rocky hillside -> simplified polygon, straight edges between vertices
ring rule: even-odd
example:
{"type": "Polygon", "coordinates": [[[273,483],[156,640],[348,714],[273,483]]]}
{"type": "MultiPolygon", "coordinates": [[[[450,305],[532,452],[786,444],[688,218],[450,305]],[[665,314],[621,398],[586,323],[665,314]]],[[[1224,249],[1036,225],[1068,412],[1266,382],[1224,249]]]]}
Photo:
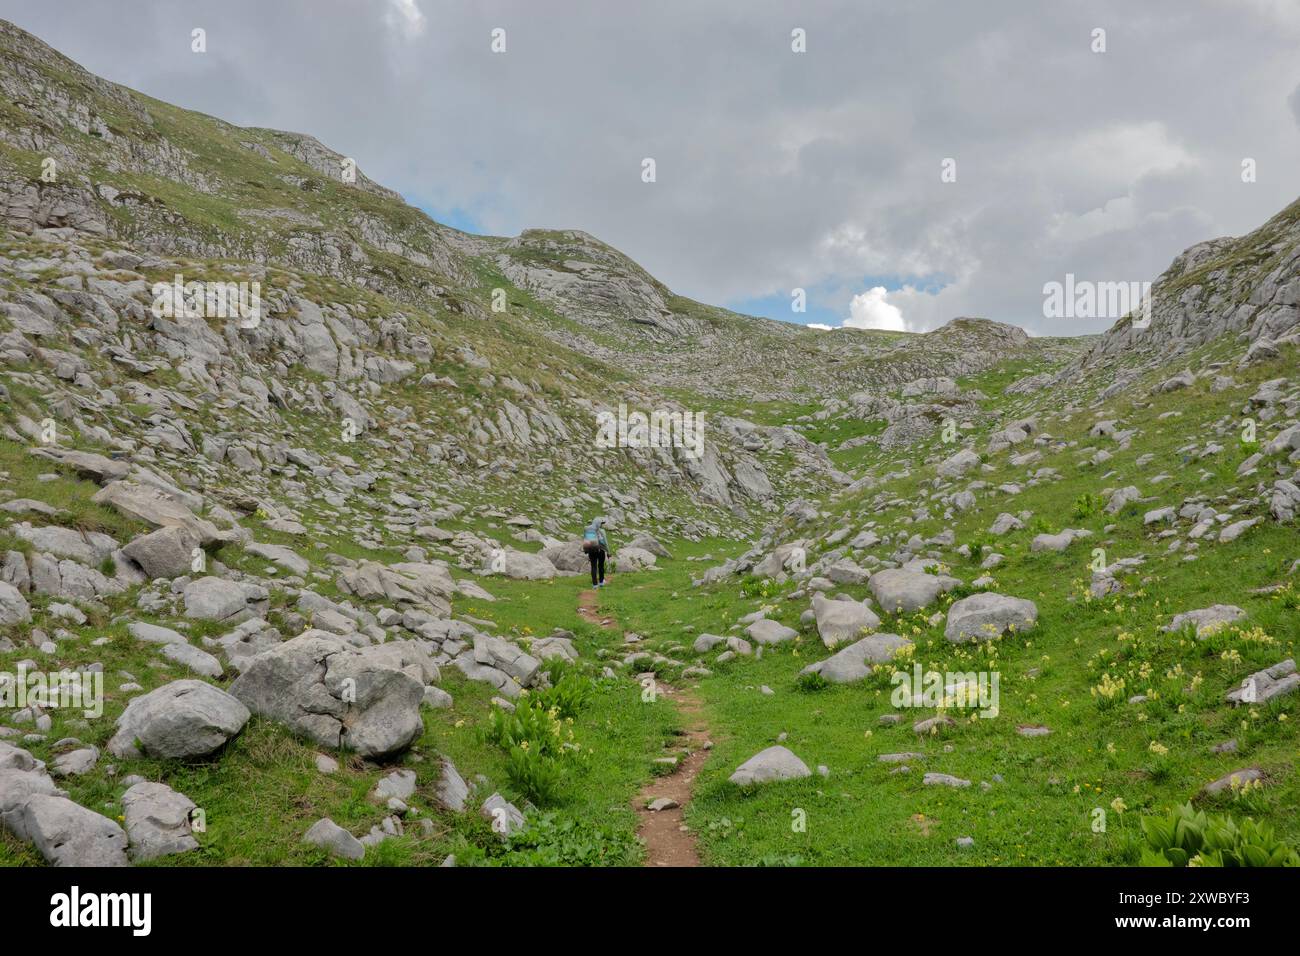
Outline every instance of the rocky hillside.
{"type": "MultiPolygon", "coordinates": [[[[15,26],[0,24],[0,861],[38,864],[199,863],[630,863],[644,858],[634,793],[699,754],[671,695],[644,695],[648,680],[697,693],[716,743],[686,818],[705,862],[962,862],[907,821],[919,805],[952,821],[995,816],[966,802],[1007,783],[1020,805],[1045,807],[1031,862],[1117,862],[1132,847],[1063,833],[1085,778],[1154,811],[1226,760],[1269,793],[1251,798],[1273,820],[1297,787],[1285,764],[1296,623],[1292,585],[1300,410],[1296,365],[1297,205],[1248,236],[1194,246],[1157,283],[1152,325],[1080,339],[1032,339],[1014,325],[962,317],[929,334],[809,330],[681,298],[615,249],[580,231],[530,230],[515,238],[469,236],[435,222],[309,135],[232,126],[98,79],[15,26]],[[1007,719],[959,726],[942,702],[905,723],[885,705],[895,658],[969,669],[1000,659],[1007,719]],[[811,774],[806,758],[856,807],[790,847],[788,790],[751,785],[811,774]],[[702,441],[608,447],[597,436],[619,410],[703,415],[702,441]],[[615,540],[613,587],[586,592],[579,530],[601,514],[615,540]],[[1252,673],[1274,703],[1238,730],[1231,695],[1252,673]],[[55,690],[31,697],[19,674],[40,674],[55,690]],[[68,707],[67,696],[89,686],[96,706],[68,707]],[[1177,740],[1178,762],[1143,762],[1177,740]]],[[[975,846],[1025,844],[998,822],[976,826],[975,846]]],[[[826,806],[818,775],[796,794],[801,806],[826,806]]],[[[1023,862],[1004,849],[978,862],[1023,862]]]]}

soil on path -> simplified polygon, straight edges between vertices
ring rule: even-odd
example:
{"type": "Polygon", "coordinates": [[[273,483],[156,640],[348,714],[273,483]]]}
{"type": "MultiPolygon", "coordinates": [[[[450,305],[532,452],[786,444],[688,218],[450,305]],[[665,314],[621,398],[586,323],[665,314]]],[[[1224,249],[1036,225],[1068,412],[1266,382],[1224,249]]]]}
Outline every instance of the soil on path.
{"type": "MultiPolygon", "coordinates": [[[[702,705],[692,688],[676,688],[659,681],[655,691],[670,701],[678,711],[684,726],[683,733],[675,739],[677,763],[671,773],[655,777],[633,798],[633,807],[639,818],[637,833],[647,849],[644,865],[654,867],[695,867],[701,865],[694,832],[686,828],[683,812],[691,799],[695,779],[708,754],[711,745],[702,705]],[[647,807],[658,799],[666,799],[677,805],[662,810],[652,811],[647,807]]],[[[615,618],[599,610],[597,590],[589,589],[580,592],[578,613],[583,619],[607,629],[618,627],[615,618]]]]}
{"type": "Polygon", "coordinates": [[[692,688],[675,688],[659,683],[658,692],[670,700],[677,709],[685,726],[684,733],[677,738],[678,745],[687,751],[671,774],[653,778],[634,798],[634,808],[640,818],[638,834],[646,845],[646,867],[695,867],[701,865],[694,831],[687,829],[684,820],[684,810],[691,800],[695,779],[709,752],[710,742],[701,704],[692,688]],[[678,806],[652,812],[647,806],[662,797],[673,801],[678,806]]]}
{"type": "Polygon", "coordinates": [[[604,614],[599,610],[596,589],[587,589],[580,592],[579,597],[578,615],[585,620],[604,628],[612,628],[617,624],[612,616],[604,614]]]}

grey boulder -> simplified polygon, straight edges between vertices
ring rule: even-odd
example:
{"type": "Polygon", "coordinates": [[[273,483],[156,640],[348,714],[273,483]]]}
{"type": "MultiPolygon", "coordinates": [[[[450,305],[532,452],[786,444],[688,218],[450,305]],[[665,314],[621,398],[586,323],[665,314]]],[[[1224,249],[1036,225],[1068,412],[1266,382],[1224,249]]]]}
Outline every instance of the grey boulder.
{"type": "Polygon", "coordinates": [[[1176,614],[1164,631],[1176,632],[1187,626],[1194,626],[1197,638],[1204,638],[1227,625],[1245,617],[1247,613],[1239,607],[1230,605],[1217,604],[1209,607],[1176,614]]]}
{"type": "Polygon", "coordinates": [[[118,731],[108,745],[109,751],[118,757],[130,758],[142,755],[164,759],[185,759],[205,756],[221,748],[242,730],[250,717],[249,709],[232,695],[203,681],[187,679],[172,682],[144,695],[132,699],[117,722],[118,731]]]}
{"type": "Polygon", "coordinates": [[[189,582],[182,592],[185,609],[185,618],[234,622],[247,612],[248,596],[243,586],[236,582],[209,575],[189,582]]]}
{"type": "Polygon", "coordinates": [[[1038,612],[1035,602],[990,592],[985,592],[957,600],[949,609],[945,634],[946,639],[954,643],[975,640],[994,639],[1009,631],[1024,631],[1032,629],[1036,624],[1038,612]]]}
{"type": "Polygon", "coordinates": [[[819,636],[828,648],[833,648],[842,643],[854,640],[879,626],[880,618],[863,602],[827,599],[822,593],[816,593],[813,598],[812,604],[819,636]]]}
{"type": "Polygon", "coordinates": [[[864,679],[871,674],[871,665],[888,663],[901,648],[912,645],[911,640],[892,634],[873,634],[845,647],[829,658],[806,666],[800,674],[818,674],[830,683],[849,683],[864,679]]]}
{"type": "Polygon", "coordinates": [[[499,793],[494,793],[481,805],[480,814],[492,825],[492,829],[504,840],[512,834],[526,826],[526,820],[523,814],[499,793]]]}
{"type": "Polygon", "coordinates": [[[746,633],[754,640],[760,644],[767,645],[774,645],[794,640],[798,635],[796,631],[775,621],[764,618],[753,622],[746,629],[746,633]]]}
{"type": "Polygon", "coordinates": [[[811,776],[811,770],[791,751],[782,745],[775,745],[760,752],[743,763],[729,778],[730,782],[739,786],[746,786],[811,776]]]}
{"type": "Polygon", "coordinates": [[[8,626],[28,623],[31,619],[30,606],[21,592],[10,583],[0,581],[0,625],[8,626]]]}
{"type": "Polygon", "coordinates": [[[350,833],[326,817],[316,822],[304,835],[303,841],[323,849],[335,856],[354,861],[359,861],[364,858],[365,846],[350,833]]]}
{"type": "Polygon", "coordinates": [[[248,660],[229,690],[254,713],[282,722],[293,731],[323,746],[348,748],[363,757],[379,757],[403,751],[424,732],[420,709],[426,681],[437,671],[426,652],[413,641],[397,641],[357,648],[333,635],[314,630],[265,651],[248,660]]]}
{"type": "Polygon", "coordinates": [[[191,815],[196,806],[189,798],[160,783],[142,782],[134,785],[125,794],[122,800],[131,856],[134,861],[144,861],[197,849],[199,845],[192,832],[191,815]]]}
{"type": "Polygon", "coordinates": [[[1300,675],[1296,671],[1294,659],[1287,659],[1270,667],[1252,674],[1243,680],[1240,686],[1226,695],[1226,701],[1236,704],[1248,704],[1263,703],[1275,698],[1289,694],[1300,688],[1300,675]]]}
{"type": "Polygon", "coordinates": [[[63,796],[49,793],[32,793],[14,809],[3,814],[3,825],[20,839],[31,843],[49,864],[61,867],[112,867],[128,865],[127,848],[127,835],[116,822],[84,807],[63,796]]]}
{"type": "Polygon", "coordinates": [[[191,573],[195,550],[199,547],[199,538],[184,526],[170,526],[155,530],[132,540],[122,548],[123,553],[137,563],[149,578],[171,578],[191,573]]]}
{"type": "Polygon", "coordinates": [[[869,581],[869,588],[881,608],[887,612],[911,612],[927,606],[960,582],[951,577],[904,569],[885,569],[872,575],[869,581]]]}

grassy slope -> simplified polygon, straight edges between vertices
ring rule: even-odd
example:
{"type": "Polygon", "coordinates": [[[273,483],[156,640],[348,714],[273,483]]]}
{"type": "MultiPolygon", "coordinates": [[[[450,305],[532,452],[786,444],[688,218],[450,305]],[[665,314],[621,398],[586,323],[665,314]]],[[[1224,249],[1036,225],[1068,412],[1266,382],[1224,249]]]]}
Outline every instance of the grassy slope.
{"type": "MultiPolygon", "coordinates": [[[[999,511],[1029,509],[1044,522],[996,541],[1009,560],[993,572],[999,592],[1035,599],[1040,609],[1040,628],[977,651],[955,649],[920,615],[885,620],[881,628],[917,639],[916,660],[941,671],[1000,670],[1001,716],[960,723],[940,736],[918,740],[910,725],[934,711],[905,712],[902,724],[882,728],[877,717],[891,711],[887,672],[862,685],[803,691],[795,679],[799,668],[828,654],[808,628],[797,645],[719,667],[700,686],[712,717],[718,747],[701,773],[688,819],[702,834],[710,863],[801,862],[823,864],[1100,864],[1129,860],[1123,835],[1136,829],[1135,812],[1183,801],[1220,775],[1249,765],[1265,769],[1271,785],[1235,810],[1263,817],[1294,843],[1300,838],[1300,823],[1292,812],[1300,790],[1294,774],[1296,698],[1238,711],[1222,703],[1222,695],[1249,673],[1295,654],[1300,625],[1294,591],[1252,596],[1251,589],[1281,581],[1296,555],[1295,530],[1267,521],[1231,545],[1206,545],[1194,563],[1168,556],[1141,524],[1144,511],[1237,483],[1234,470],[1252,449],[1231,446],[1206,465],[1217,474],[1204,484],[1176,451],[1218,416],[1235,413],[1257,382],[1295,368],[1294,357],[1240,377],[1240,388],[1214,395],[1206,386],[1156,399],[1146,410],[1115,402],[1127,424],[1142,429],[1130,450],[1116,454],[1106,486],[1135,484],[1156,501],[1129,506],[1117,516],[1074,517],[1071,506],[1080,493],[1099,490],[1103,481],[1073,464],[1089,447],[1114,443],[1085,437],[1093,416],[1082,414],[1052,434],[1080,445],[1033,465],[1055,467],[1066,477],[1000,501],[996,492],[984,492],[979,507],[954,522],[958,543],[987,540],[986,529],[999,511]],[[725,781],[734,767],[784,733],[789,746],[811,766],[826,763],[832,774],[742,795],[725,781]],[[1203,641],[1156,631],[1175,613],[1220,602],[1237,604],[1249,611],[1248,625],[1203,641]],[[1149,562],[1118,597],[1093,602],[1085,597],[1093,545],[1106,547],[1110,560],[1146,552],[1149,562]],[[1029,554],[1028,543],[1034,532],[1085,526],[1097,536],[1060,554],[1029,554]],[[1127,682],[1118,704],[1103,709],[1090,692],[1105,671],[1127,682]],[[952,773],[976,782],[965,791],[919,785],[922,770],[952,773]],[[878,753],[923,752],[910,774],[891,775],[878,753]],[[1237,755],[1212,755],[1210,746],[1234,736],[1242,748],[1237,755]],[[1020,737],[1016,727],[1044,723],[1054,732],[1047,738],[1020,737]],[[1097,806],[1108,810],[1108,832],[1093,833],[1091,813],[1097,806]],[[806,833],[792,832],[791,813],[798,807],[809,815],[806,833]],[[1157,414],[1173,409],[1185,413],[1176,426],[1157,424],[1157,414]],[[977,851],[957,851],[954,838],[970,835],[977,851]],[[1123,702],[1137,692],[1154,698],[1141,706],[1123,702]],[[1155,486],[1148,479],[1163,469],[1174,477],[1155,486]],[[1156,459],[1141,471],[1133,461],[1148,452],[1156,459]],[[1128,807],[1124,815],[1109,807],[1117,797],[1128,807]],[[1169,749],[1163,757],[1150,751],[1152,741],[1169,749]]],[[[718,633],[763,601],[743,597],[737,583],[688,595],[672,603],[674,622],[663,621],[662,607],[680,582],[665,574],[644,591],[613,590],[605,595],[628,626],[669,639],[685,628],[718,633]]],[[[782,604],[778,592],[767,598],[779,620],[796,627],[805,601],[782,604]]],[[[828,526],[869,517],[863,502],[852,502],[828,526]]],[[[988,481],[1024,480],[1002,455],[988,481]]],[[[935,519],[909,528],[925,537],[942,529],[935,519]]],[[[956,570],[967,582],[982,573],[971,564],[956,570]]],[[[887,527],[900,515],[869,513],[887,527]]],[[[856,596],[867,596],[866,587],[845,589],[856,596]]]]}

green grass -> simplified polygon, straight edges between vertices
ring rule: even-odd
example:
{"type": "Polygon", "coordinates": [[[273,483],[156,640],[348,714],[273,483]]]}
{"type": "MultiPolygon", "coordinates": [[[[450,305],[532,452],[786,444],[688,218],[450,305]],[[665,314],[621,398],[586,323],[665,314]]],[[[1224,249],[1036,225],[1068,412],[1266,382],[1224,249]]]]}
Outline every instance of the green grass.
{"type": "MultiPolygon", "coordinates": [[[[996,642],[996,658],[954,648],[920,615],[880,626],[917,639],[916,659],[941,671],[999,670],[1002,712],[994,719],[963,720],[939,736],[917,740],[910,725],[935,711],[904,711],[901,724],[881,727],[878,717],[892,711],[887,673],[858,685],[803,691],[795,678],[801,666],[827,655],[811,629],[795,644],[720,666],[699,684],[717,745],[699,777],[687,819],[701,836],[708,862],[720,864],[1091,865],[1134,862],[1127,841],[1137,814],[1185,801],[1211,780],[1247,765],[1264,768],[1270,784],[1248,806],[1231,808],[1269,821],[1293,844],[1300,840],[1300,823],[1290,811],[1300,795],[1293,769],[1300,701],[1291,696],[1266,707],[1233,710],[1221,697],[1247,674],[1295,654],[1300,628],[1293,592],[1254,596],[1253,589],[1283,580],[1296,554],[1295,530],[1267,521],[1231,545],[1206,544],[1195,563],[1168,556],[1140,521],[1144,511],[1236,483],[1235,469],[1250,449],[1227,446],[1204,483],[1176,450],[1280,369],[1265,366],[1250,373],[1238,389],[1217,396],[1199,384],[1194,395],[1162,396],[1145,409],[1123,400],[1125,423],[1142,429],[1132,448],[1107,463],[1106,487],[1133,483],[1158,500],[1080,519],[1071,512],[1077,495],[1102,485],[1097,471],[1075,467],[1088,448],[1114,442],[1085,438],[1092,414],[1049,428],[1058,439],[1080,441],[1031,467],[1055,466],[1067,479],[1030,487],[1013,499],[982,491],[979,507],[952,522],[958,543],[987,539],[985,529],[999,511],[1029,509],[1051,528],[1088,527],[1097,536],[1060,554],[1029,552],[1030,528],[989,543],[1009,557],[994,573],[998,591],[1035,600],[1041,613],[1037,630],[996,642]],[[830,774],[742,793],[725,780],[736,766],[782,735],[804,762],[829,766],[830,774]],[[1174,613],[1215,603],[1236,603],[1249,613],[1244,626],[1203,641],[1157,631],[1174,613]],[[1112,559],[1145,552],[1149,562],[1119,596],[1095,602],[1085,597],[1093,546],[1104,546],[1112,559]],[[1091,692],[1107,672],[1128,682],[1118,706],[1102,709],[1091,692]],[[974,782],[968,790],[921,786],[923,771],[947,772],[974,782]],[[922,752],[909,774],[894,775],[876,756],[888,752],[922,752]],[[1158,414],[1177,408],[1188,413],[1176,431],[1158,422],[1158,414]],[[1015,729],[1024,723],[1051,727],[1049,737],[1023,738],[1015,729]],[[1236,755],[1213,755],[1209,747],[1232,737],[1240,743],[1236,755]],[[1107,832],[1091,829],[1096,807],[1107,811],[1107,832]],[[974,836],[975,850],[956,849],[959,836],[974,836]],[[1174,477],[1155,486],[1148,479],[1163,468],[1174,477]],[[806,830],[791,826],[796,810],[806,813],[806,830]],[[1124,703],[1135,692],[1152,696],[1144,705],[1124,703]],[[1134,464],[1142,453],[1156,456],[1144,470],[1134,464]],[[1151,752],[1152,741],[1169,749],[1165,757],[1151,752]]],[[[682,580],[666,574],[632,591],[616,589],[605,595],[627,626],[670,642],[704,630],[719,634],[762,602],[741,596],[739,581],[683,594],[682,580]]],[[[862,501],[845,501],[826,529],[870,515],[886,527],[897,526],[909,508],[865,510],[862,501]]],[[[780,600],[789,584],[767,599],[775,617],[796,628],[805,603],[780,600]]],[[[1017,476],[1004,455],[992,456],[998,471],[981,477],[994,484],[1017,476]]],[[[934,520],[903,525],[924,538],[946,523],[934,520]]],[[[901,498],[915,497],[914,479],[885,486],[901,498]]],[[[957,569],[968,580],[981,573],[968,566],[957,569]]],[[[866,588],[836,588],[864,597],[866,588]]]]}

